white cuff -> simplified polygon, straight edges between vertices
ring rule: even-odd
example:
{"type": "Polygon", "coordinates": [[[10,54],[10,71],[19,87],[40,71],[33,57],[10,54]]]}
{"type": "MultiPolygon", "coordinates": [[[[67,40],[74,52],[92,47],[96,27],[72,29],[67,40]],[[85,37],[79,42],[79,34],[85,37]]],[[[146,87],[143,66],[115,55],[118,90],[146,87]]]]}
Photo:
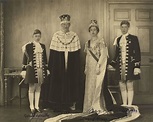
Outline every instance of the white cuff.
{"type": "Polygon", "coordinates": [[[134,74],[140,74],[141,72],[140,68],[134,68],[134,74]]]}

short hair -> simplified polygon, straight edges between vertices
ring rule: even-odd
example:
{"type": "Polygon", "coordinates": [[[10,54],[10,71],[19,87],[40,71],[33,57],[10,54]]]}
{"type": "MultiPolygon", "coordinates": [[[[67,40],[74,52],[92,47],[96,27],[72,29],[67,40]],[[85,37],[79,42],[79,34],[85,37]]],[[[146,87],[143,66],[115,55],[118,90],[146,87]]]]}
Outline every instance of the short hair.
{"type": "Polygon", "coordinates": [[[130,25],[129,21],[125,20],[123,20],[120,24],[121,27],[124,23],[125,24],[129,27],[130,27],[130,25]]]}
{"type": "Polygon", "coordinates": [[[96,27],[98,34],[99,32],[100,31],[98,26],[90,26],[88,30],[90,32],[91,27],[96,27]]]}
{"type": "Polygon", "coordinates": [[[39,29],[35,29],[33,35],[38,34],[42,35],[41,34],[41,31],[39,29]]]}

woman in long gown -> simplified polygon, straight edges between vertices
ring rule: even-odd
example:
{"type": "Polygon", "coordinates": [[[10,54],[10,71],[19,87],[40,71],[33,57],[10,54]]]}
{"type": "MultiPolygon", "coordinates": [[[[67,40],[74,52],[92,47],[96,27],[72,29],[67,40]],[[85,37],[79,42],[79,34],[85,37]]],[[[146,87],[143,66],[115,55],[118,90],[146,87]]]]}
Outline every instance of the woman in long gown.
{"type": "Polygon", "coordinates": [[[86,58],[85,75],[86,73],[85,91],[84,104],[83,111],[93,110],[97,112],[99,113],[97,114],[103,114],[101,113],[106,112],[105,102],[103,96],[101,92],[103,80],[106,70],[107,61],[108,55],[108,51],[105,43],[104,42],[103,38],[99,38],[98,36],[99,28],[96,20],[92,20],[90,25],[89,26],[89,32],[91,36],[91,40],[87,41],[85,45],[86,58]]]}

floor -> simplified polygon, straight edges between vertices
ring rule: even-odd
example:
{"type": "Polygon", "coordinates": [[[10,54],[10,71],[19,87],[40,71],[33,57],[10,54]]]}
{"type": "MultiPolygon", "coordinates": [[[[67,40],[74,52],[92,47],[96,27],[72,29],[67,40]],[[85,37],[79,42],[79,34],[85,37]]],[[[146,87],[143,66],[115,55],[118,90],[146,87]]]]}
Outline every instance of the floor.
{"type": "MultiPolygon", "coordinates": [[[[22,105],[21,109],[18,104],[12,104],[14,105],[9,105],[4,107],[0,107],[0,122],[43,122],[46,118],[53,117],[57,115],[58,115],[58,113],[54,113],[52,110],[46,111],[40,114],[36,114],[38,115],[33,118],[32,119],[32,115],[31,117],[29,113],[30,113],[30,112],[27,104],[22,105]]],[[[153,122],[153,105],[139,105],[139,109],[141,114],[141,116],[137,119],[132,122],[153,122]]]]}

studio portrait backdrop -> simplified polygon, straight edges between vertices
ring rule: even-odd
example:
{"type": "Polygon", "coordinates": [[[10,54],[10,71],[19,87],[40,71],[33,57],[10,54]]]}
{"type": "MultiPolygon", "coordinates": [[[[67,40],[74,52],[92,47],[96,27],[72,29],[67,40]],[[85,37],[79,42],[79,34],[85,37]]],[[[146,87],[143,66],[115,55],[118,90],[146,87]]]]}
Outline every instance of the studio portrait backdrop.
{"type": "Polygon", "coordinates": [[[84,81],[85,77],[84,72],[85,59],[84,46],[85,42],[88,41],[89,37],[88,27],[90,20],[95,19],[97,20],[100,28],[99,36],[104,38],[104,40],[107,44],[109,52],[110,59],[112,59],[114,52],[114,48],[113,44],[116,37],[121,35],[119,23],[123,20],[128,20],[131,24],[130,31],[128,32],[138,36],[141,50],[142,61],[141,64],[141,80],[135,83],[135,89],[134,104],[153,104],[153,90],[152,88],[153,84],[152,80],[153,80],[153,41],[153,1],[149,0],[1,0],[0,5],[0,22],[1,26],[0,30],[1,34],[0,40],[1,46],[1,58],[0,62],[1,78],[0,84],[1,84],[0,90],[2,95],[1,96],[0,104],[3,105],[4,101],[4,92],[3,68],[21,68],[22,60],[22,52],[21,47],[28,42],[32,40],[32,34],[34,29],[40,29],[42,33],[42,37],[41,41],[46,45],[47,57],[49,57],[49,48],[51,39],[53,35],[56,31],[60,30],[60,21],[59,16],[64,13],[71,15],[71,23],[70,30],[75,31],[78,35],[80,40],[81,46],[81,76],[82,88],[84,88],[84,81]]]}

